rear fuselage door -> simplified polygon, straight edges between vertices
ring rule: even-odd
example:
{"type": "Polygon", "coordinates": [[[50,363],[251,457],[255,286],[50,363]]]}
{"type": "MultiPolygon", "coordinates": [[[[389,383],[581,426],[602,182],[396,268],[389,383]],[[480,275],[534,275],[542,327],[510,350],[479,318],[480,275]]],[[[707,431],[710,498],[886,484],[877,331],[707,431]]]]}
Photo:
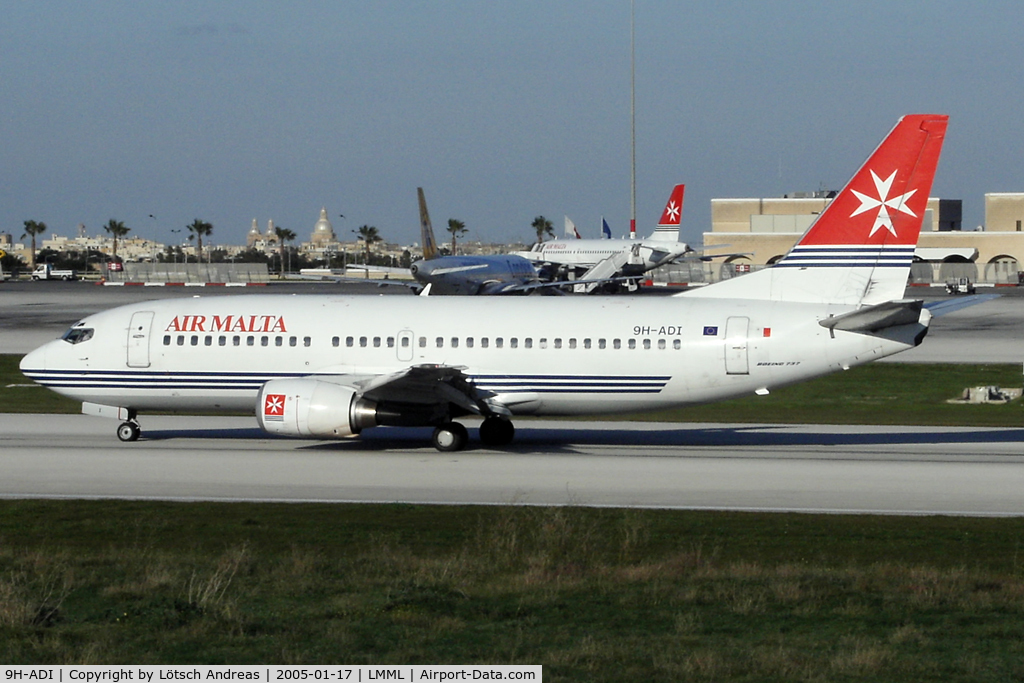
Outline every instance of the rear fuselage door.
{"type": "Polygon", "coordinates": [[[726,324],[725,339],[725,359],[726,373],[732,375],[749,374],[748,351],[748,339],[749,317],[729,317],[726,324]]]}
{"type": "Polygon", "coordinates": [[[155,312],[149,311],[141,311],[133,314],[128,331],[127,348],[127,367],[145,368],[150,366],[150,339],[151,327],[155,312]]]}

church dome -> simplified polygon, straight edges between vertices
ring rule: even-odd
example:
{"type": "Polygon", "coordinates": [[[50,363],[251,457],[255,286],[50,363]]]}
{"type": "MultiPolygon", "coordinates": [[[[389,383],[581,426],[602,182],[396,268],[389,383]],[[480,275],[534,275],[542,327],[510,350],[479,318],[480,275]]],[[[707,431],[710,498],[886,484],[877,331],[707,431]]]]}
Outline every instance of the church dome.
{"type": "Polygon", "coordinates": [[[335,241],[335,236],[332,225],[327,216],[326,208],[321,208],[319,219],[315,224],[312,236],[312,241],[317,242],[331,242],[335,241]]]}

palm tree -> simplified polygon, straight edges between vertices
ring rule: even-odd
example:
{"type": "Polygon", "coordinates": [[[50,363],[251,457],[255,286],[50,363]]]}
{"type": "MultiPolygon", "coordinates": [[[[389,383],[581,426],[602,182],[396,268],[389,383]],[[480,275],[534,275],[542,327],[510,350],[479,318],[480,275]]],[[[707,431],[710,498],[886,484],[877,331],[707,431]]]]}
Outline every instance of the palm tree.
{"type": "Polygon", "coordinates": [[[465,225],[465,223],[459,220],[453,218],[448,220],[448,224],[447,231],[451,234],[452,238],[451,255],[456,255],[456,238],[462,236],[468,231],[465,225]]]}
{"type": "Polygon", "coordinates": [[[113,236],[113,260],[117,261],[117,255],[118,239],[125,236],[130,230],[130,228],[125,226],[123,222],[111,218],[106,226],[104,226],[104,230],[113,236]]]}
{"type": "Polygon", "coordinates": [[[196,218],[191,224],[184,227],[190,232],[189,239],[197,238],[197,261],[201,263],[203,244],[203,237],[212,234],[213,226],[209,223],[196,218]]]}
{"type": "Polygon", "coordinates": [[[545,236],[554,237],[553,223],[541,215],[536,217],[531,224],[536,231],[538,243],[543,242],[545,236]]]}
{"type": "Polygon", "coordinates": [[[366,278],[369,277],[370,252],[372,244],[382,240],[379,234],[378,230],[375,226],[363,225],[358,228],[358,239],[363,240],[365,245],[367,270],[366,271],[366,278]]]}
{"type": "Polygon", "coordinates": [[[31,236],[31,249],[30,268],[34,269],[36,257],[36,235],[41,234],[46,231],[47,227],[45,223],[32,220],[23,221],[25,233],[21,237],[23,240],[27,235],[31,236]]]}
{"type": "Polygon", "coordinates": [[[279,250],[281,262],[280,269],[280,274],[282,278],[284,277],[285,247],[286,242],[296,239],[296,232],[276,226],[274,228],[274,233],[280,245],[279,250]]]}

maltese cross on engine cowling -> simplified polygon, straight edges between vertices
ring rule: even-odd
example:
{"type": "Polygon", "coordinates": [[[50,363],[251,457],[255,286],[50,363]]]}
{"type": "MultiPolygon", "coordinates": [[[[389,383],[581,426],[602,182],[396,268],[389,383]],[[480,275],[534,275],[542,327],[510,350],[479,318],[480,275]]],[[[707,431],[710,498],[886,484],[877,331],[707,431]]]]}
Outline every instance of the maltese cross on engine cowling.
{"type": "Polygon", "coordinates": [[[852,189],[852,191],[862,203],[850,216],[853,217],[876,208],[878,212],[869,236],[873,236],[880,228],[885,227],[895,238],[897,234],[888,209],[892,209],[916,218],[916,214],[906,205],[907,200],[917,192],[916,188],[893,198],[887,198],[896,175],[896,170],[884,181],[871,169],[871,175],[873,179],[878,197],[875,198],[852,189]]]}

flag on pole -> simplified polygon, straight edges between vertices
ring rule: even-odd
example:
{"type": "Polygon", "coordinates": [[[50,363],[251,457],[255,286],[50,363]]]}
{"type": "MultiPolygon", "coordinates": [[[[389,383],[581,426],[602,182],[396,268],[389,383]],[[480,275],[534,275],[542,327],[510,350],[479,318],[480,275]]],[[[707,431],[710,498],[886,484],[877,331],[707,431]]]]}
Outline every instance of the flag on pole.
{"type": "Polygon", "coordinates": [[[581,239],[581,237],[577,230],[575,225],[571,219],[567,216],[565,216],[564,234],[566,238],[570,238],[581,239]]]}
{"type": "Polygon", "coordinates": [[[602,219],[602,237],[605,239],[612,239],[612,234],[610,228],[603,216],[602,219]]]}

